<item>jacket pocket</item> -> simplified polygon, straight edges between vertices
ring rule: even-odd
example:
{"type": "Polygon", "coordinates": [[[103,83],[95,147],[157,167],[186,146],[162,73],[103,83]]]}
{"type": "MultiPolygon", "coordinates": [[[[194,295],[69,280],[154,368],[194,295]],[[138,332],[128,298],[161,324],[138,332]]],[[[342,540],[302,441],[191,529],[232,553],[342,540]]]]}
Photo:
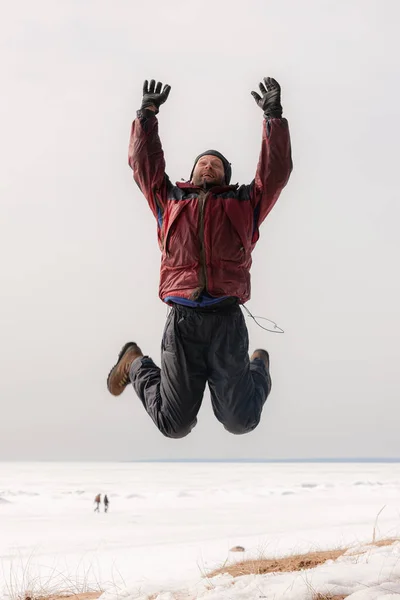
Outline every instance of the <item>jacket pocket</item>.
{"type": "Polygon", "coordinates": [[[175,201],[170,204],[168,208],[166,218],[164,222],[163,250],[165,255],[168,256],[169,252],[170,240],[171,236],[179,223],[177,223],[178,219],[190,201],[180,200],[182,201],[175,201]]]}
{"type": "Polygon", "coordinates": [[[220,236],[220,247],[221,251],[220,256],[223,260],[233,261],[240,264],[246,261],[251,252],[251,214],[237,200],[224,203],[225,222],[224,227],[224,231],[220,236]]]}

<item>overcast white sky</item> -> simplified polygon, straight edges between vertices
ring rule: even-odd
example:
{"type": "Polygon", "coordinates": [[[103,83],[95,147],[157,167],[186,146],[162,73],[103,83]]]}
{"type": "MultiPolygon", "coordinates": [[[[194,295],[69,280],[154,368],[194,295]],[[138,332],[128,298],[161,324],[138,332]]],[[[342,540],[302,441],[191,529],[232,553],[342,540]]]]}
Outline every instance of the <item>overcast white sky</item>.
{"type": "Polygon", "coordinates": [[[1,238],[0,459],[106,459],[179,458],[399,456],[400,390],[399,175],[400,51],[398,32],[400,9],[397,0],[247,0],[153,0],[109,0],[17,0],[3,5],[0,23],[1,107],[1,238]],[[107,394],[106,377],[123,342],[133,339],[158,362],[166,309],[158,298],[159,255],[155,221],[126,164],[130,125],[140,104],[143,79],[157,78],[173,87],[158,116],[169,176],[174,180],[188,177],[195,155],[209,147],[217,148],[232,161],[234,182],[249,183],[254,175],[260,147],[262,115],[250,94],[262,77],[271,75],[281,83],[284,112],[291,126],[294,168],[291,180],[265,224],[253,258],[251,311],[275,319],[287,332],[277,337],[249,324],[251,347],[267,347],[271,354],[273,389],[256,432],[233,437],[214,419],[207,392],[195,430],[184,440],[168,440],[158,432],[131,389],[117,399],[107,394]]]}

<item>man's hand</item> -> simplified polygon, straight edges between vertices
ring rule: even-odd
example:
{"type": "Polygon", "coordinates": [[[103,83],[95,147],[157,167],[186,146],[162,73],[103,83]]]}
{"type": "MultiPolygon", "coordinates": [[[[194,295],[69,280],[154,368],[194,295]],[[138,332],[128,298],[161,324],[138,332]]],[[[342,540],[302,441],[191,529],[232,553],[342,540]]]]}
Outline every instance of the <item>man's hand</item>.
{"type": "Polygon", "coordinates": [[[265,118],[282,118],[281,93],[281,89],[279,83],[273,78],[268,77],[264,79],[264,84],[260,81],[259,87],[262,94],[262,97],[257,93],[253,91],[251,93],[257,104],[264,112],[265,118]]]}
{"type": "Polygon", "coordinates": [[[143,86],[143,97],[141,109],[145,109],[152,110],[156,115],[159,111],[160,105],[164,103],[167,99],[171,89],[170,85],[165,85],[162,90],[162,82],[158,82],[156,84],[155,80],[150,80],[150,85],[146,79],[143,86]]]}

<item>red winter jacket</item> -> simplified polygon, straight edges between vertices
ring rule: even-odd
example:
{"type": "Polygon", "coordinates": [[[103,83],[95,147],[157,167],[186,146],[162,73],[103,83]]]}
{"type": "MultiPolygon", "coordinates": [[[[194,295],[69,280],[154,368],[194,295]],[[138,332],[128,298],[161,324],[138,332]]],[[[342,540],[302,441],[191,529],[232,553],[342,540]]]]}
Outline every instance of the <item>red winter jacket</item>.
{"type": "Polygon", "coordinates": [[[204,290],[214,297],[236,296],[242,304],[250,298],[250,269],[252,262],[251,254],[259,237],[259,226],[273,207],[289,178],[292,168],[290,139],[287,119],[274,118],[263,122],[262,147],[255,178],[250,185],[215,186],[206,191],[188,182],[172,184],[165,172],[165,162],[158,131],[157,116],[138,118],[133,122],[129,148],[129,161],[135,180],[148,202],[158,224],[158,241],[162,254],[159,293],[161,299],[172,296],[196,300],[204,290]]]}

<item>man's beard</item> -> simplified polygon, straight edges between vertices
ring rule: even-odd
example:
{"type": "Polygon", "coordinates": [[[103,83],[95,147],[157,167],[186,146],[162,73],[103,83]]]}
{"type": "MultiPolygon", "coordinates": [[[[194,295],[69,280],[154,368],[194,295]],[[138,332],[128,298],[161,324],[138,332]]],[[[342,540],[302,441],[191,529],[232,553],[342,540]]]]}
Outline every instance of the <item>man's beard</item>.
{"type": "Polygon", "coordinates": [[[223,185],[221,182],[213,180],[209,180],[205,178],[202,181],[202,187],[207,190],[214,186],[223,185]]]}

